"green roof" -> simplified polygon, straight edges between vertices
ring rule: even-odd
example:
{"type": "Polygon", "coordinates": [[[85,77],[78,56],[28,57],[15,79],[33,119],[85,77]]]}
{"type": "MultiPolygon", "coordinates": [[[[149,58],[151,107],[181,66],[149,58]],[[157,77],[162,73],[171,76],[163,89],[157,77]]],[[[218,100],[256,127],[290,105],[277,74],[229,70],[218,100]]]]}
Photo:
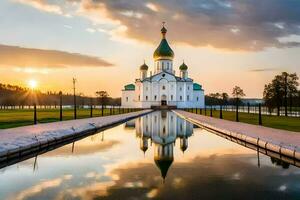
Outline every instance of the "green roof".
{"type": "Polygon", "coordinates": [[[148,66],[144,63],[144,64],[140,66],[140,70],[148,70],[148,66]]]}
{"type": "Polygon", "coordinates": [[[180,65],[179,69],[182,70],[187,70],[188,68],[188,67],[184,62],[180,65]]]}
{"type": "Polygon", "coordinates": [[[200,84],[194,83],[193,86],[193,90],[202,90],[202,86],[200,84]]]}
{"type": "Polygon", "coordinates": [[[155,163],[159,169],[160,169],[162,178],[165,179],[167,175],[168,170],[171,165],[173,161],[173,159],[162,159],[158,160],[155,160],[155,163]]]}
{"type": "Polygon", "coordinates": [[[170,47],[165,37],[165,35],[167,31],[167,30],[164,26],[161,30],[162,35],[162,39],[159,45],[155,51],[153,55],[154,59],[166,58],[166,57],[170,59],[172,59],[174,57],[174,53],[172,49],[170,47]]]}
{"type": "Polygon", "coordinates": [[[129,85],[125,85],[124,88],[126,90],[135,90],[135,85],[133,84],[127,84],[129,85]]]}

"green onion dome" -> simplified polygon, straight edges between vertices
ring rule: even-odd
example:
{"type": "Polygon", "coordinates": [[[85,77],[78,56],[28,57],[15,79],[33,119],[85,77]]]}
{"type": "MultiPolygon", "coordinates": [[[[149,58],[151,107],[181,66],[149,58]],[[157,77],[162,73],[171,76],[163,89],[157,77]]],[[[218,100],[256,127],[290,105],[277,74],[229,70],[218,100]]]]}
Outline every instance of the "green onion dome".
{"type": "Polygon", "coordinates": [[[159,45],[155,51],[153,55],[153,57],[155,60],[162,59],[171,59],[171,61],[174,57],[174,53],[172,49],[170,47],[167,41],[165,36],[167,32],[167,30],[163,25],[163,28],[161,30],[162,35],[162,39],[159,45]]]}
{"type": "Polygon", "coordinates": [[[188,68],[188,66],[183,62],[180,66],[179,68],[181,71],[189,69],[188,68]]]}
{"type": "Polygon", "coordinates": [[[140,70],[144,70],[147,71],[149,67],[145,64],[145,61],[144,64],[140,66],[140,70]]]}

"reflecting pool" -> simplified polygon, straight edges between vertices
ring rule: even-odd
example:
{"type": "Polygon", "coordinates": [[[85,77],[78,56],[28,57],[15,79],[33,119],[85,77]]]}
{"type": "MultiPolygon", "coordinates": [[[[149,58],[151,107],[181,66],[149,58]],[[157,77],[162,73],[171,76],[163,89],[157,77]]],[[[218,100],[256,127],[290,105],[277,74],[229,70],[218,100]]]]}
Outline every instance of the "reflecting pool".
{"type": "Polygon", "coordinates": [[[155,112],[93,135],[38,156],[4,168],[0,169],[0,199],[11,199],[15,200],[28,199],[124,199],[258,199],[300,199],[300,169],[276,158],[272,158],[225,139],[219,136],[198,127],[180,118],[172,112],[155,112]]]}

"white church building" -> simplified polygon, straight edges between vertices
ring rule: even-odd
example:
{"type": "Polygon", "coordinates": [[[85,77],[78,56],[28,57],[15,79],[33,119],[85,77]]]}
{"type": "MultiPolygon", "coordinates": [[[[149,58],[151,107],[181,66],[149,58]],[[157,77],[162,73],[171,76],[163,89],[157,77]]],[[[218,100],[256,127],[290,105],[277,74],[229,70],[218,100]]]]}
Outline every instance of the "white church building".
{"type": "Polygon", "coordinates": [[[167,29],[163,26],[161,30],[162,39],[159,45],[153,55],[154,60],[153,73],[148,71],[149,67],[145,63],[139,67],[140,77],[132,84],[125,85],[122,91],[122,96],[121,103],[123,108],[150,108],[156,106],[170,106],[180,108],[203,108],[205,103],[204,98],[204,91],[201,85],[193,82],[193,80],[188,75],[188,66],[183,62],[179,67],[179,76],[176,76],[176,73],[173,67],[174,52],[170,47],[166,39],[167,29]]]}

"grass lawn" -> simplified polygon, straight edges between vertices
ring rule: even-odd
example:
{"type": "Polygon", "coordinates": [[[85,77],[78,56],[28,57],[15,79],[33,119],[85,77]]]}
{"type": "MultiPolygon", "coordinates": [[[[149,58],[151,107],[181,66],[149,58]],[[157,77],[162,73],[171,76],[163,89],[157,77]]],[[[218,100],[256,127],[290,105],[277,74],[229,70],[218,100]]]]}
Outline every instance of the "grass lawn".
{"type": "MultiPolygon", "coordinates": [[[[12,128],[15,127],[28,125],[32,125],[33,123],[33,109],[16,109],[14,110],[0,110],[0,129],[12,128]]],[[[59,109],[38,109],[37,112],[37,117],[38,123],[43,123],[59,121],[59,109]]],[[[90,109],[77,109],[77,117],[78,119],[85,118],[89,118],[90,116],[90,109]]],[[[70,120],[74,118],[74,114],[73,109],[64,109],[63,112],[63,120],[70,120]]],[[[101,116],[101,109],[93,109],[93,117],[97,117],[101,116]]],[[[108,109],[104,109],[104,116],[110,115],[110,109],[106,108],[108,109]]],[[[113,109],[113,114],[119,114],[119,109],[117,109],[119,108],[113,109]]],[[[121,112],[122,114],[122,109],[121,112]]]]}
{"type": "MultiPolygon", "coordinates": [[[[300,132],[300,118],[298,117],[291,117],[279,116],[281,117],[276,116],[262,115],[262,125],[268,127],[279,129],[282,129],[292,131],[300,132]]],[[[258,114],[239,113],[239,121],[242,122],[251,124],[258,125],[258,114]]],[[[229,111],[223,111],[223,119],[229,120],[231,121],[235,121],[235,112],[229,111]]],[[[218,118],[219,118],[219,113],[221,112],[217,110],[213,110],[213,117],[218,118]]],[[[210,110],[207,110],[206,116],[210,116],[210,110]]],[[[202,114],[204,115],[204,110],[202,110],[202,114]]],[[[193,112],[196,112],[194,108],[193,112]]],[[[199,109],[198,112],[200,112],[199,109]]]]}

